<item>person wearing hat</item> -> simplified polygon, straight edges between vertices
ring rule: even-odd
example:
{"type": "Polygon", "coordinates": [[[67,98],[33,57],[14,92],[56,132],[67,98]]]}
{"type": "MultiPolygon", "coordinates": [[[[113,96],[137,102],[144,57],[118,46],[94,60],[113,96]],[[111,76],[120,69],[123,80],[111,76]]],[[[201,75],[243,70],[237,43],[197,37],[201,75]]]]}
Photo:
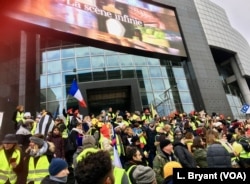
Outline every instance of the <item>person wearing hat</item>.
{"type": "Polygon", "coordinates": [[[0,156],[1,160],[0,169],[0,183],[4,183],[13,184],[18,183],[18,177],[17,172],[18,174],[20,170],[21,172],[21,163],[22,158],[21,149],[18,145],[18,142],[15,134],[6,134],[2,142],[2,144],[0,147],[0,156]]]}
{"type": "Polygon", "coordinates": [[[84,159],[87,155],[87,153],[92,152],[96,152],[100,149],[98,148],[97,147],[95,138],[91,135],[85,135],[82,141],[82,146],[78,149],[77,150],[74,154],[73,158],[73,162],[74,168],[76,167],[77,163],[84,159]]]}
{"type": "Polygon", "coordinates": [[[178,160],[175,154],[174,154],[172,142],[168,139],[164,139],[160,141],[160,149],[157,153],[153,161],[153,170],[155,171],[156,175],[157,183],[161,184],[162,183],[164,179],[163,172],[163,168],[165,164],[171,161],[178,161],[178,160]]]}
{"type": "Polygon", "coordinates": [[[26,150],[26,154],[27,154],[25,159],[26,163],[27,181],[28,184],[40,184],[42,179],[49,174],[48,169],[48,168],[50,164],[49,159],[50,159],[48,153],[47,155],[49,148],[49,144],[45,141],[43,136],[40,134],[36,134],[30,137],[30,143],[28,149],[26,150]]]}
{"type": "Polygon", "coordinates": [[[152,168],[148,166],[138,165],[137,165],[133,171],[132,173],[132,177],[133,179],[131,181],[132,184],[157,184],[156,177],[155,173],[152,168]]]}
{"type": "Polygon", "coordinates": [[[163,170],[164,180],[162,184],[173,184],[173,169],[176,168],[182,168],[182,167],[180,163],[175,161],[169,161],[171,162],[166,163],[163,168],[163,170]]]}
{"type": "Polygon", "coordinates": [[[18,144],[22,147],[22,151],[25,151],[29,146],[29,138],[32,136],[31,131],[34,120],[30,119],[26,119],[24,122],[20,123],[19,129],[16,132],[16,137],[18,141],[18,144]]]}
{"type": "Polygon", "coordinates": [[[69,173],[68,166],[67,162],[63,159],[59,158],[53,158],[49,166],[49,175],[46,176],[41,182],[41,184],[62,184],[67,182],[67,178],[69,173]]]}

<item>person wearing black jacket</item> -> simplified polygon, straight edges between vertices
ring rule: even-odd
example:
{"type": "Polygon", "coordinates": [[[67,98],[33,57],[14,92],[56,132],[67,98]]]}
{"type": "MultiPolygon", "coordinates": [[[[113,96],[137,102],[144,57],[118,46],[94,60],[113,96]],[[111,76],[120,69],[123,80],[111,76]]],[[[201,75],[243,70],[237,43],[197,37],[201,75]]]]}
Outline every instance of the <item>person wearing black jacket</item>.
{"type": "Polygon", "coordinates": [[[186,144],[186,138],[184,137],[179,141],[174,142],[173,147],[174,145],[174,152],[177,157],[183,168],[197,168],[197,164],[192,154],[192,153],[189,152],[186,144]]]}

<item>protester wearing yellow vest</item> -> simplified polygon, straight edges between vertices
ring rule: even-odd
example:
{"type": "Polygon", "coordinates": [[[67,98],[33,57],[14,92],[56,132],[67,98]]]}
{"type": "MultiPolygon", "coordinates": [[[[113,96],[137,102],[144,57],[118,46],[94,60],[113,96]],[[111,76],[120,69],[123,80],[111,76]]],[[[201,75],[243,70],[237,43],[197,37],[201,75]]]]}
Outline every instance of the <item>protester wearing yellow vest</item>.
{"type": "Polygon", "coordinates": [[[24,107],[23,105],[19,105],[16,107],[16,111],[15,109],[12,119],[15,124],[14,125],[15,130],[17,130],[20,122],[23,121],[24,121],[24,107]]]}
{"type": "Polygon", "coordinates": [[[0,156],[1,160],[0,169],[0,183],[8,183],[13,184],[18,183],[18,180],[17,171],[21,170],[20,163],[21,165],[21,150],[18,146],[17,144],[17,140],[15,134],[8,134],[6,135],[5,136],[3,142],[2,140],[3,145],[0,146],[0,156]]]}
{"type": "Polygon", "coordinates": [[[44,139],[41,138],[37,135],[33,135],[35,136],[30,137],[30,145],[28,149],[26,151],[29,156],[26,160],[27,160],[28,173],[27,176],[27,183],[30,184],[40,184],[43,178],[50,174],[49,173],[48,169],[50,164],[49,161],[49,160],[46,154],[49,148],[49,146],[44,139]]]}

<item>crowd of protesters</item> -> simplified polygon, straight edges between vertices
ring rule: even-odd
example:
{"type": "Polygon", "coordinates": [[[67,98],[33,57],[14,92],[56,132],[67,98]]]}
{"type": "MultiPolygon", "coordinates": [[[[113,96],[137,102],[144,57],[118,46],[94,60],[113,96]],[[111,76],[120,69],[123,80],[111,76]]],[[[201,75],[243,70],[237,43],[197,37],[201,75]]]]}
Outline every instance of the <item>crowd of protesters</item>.
{"type": "Polygon", "coordinates": [[[199,112],[193,111],[189,113],[181,112],[174,112],[166,116],[153,115],[149,108],[139,111],[131,112],[119,110],[113,111],[112,106],[96,115],[92,113],[87,115],[80,114],[80,110],[71,108],[63,110],[62,114],[54,118],[50,112],[44,110],[33,118],[30,113],[24,111],[24,106],[19,105],[14,113],[13,120],[16,130],[16,134],[6,134],[0,148],[0,157],[3,161],[0,167],[0,183],[9,184],[16,183],[20,184],[25,183],[29,184],[48,183],[111,183],[132,184],[136,183],[153,184],[171,184],[173,179],[173,168],[250,168],[250,118],[243,121],[235,120],[218,113],[207,114],[203,111],[199,112]]]}

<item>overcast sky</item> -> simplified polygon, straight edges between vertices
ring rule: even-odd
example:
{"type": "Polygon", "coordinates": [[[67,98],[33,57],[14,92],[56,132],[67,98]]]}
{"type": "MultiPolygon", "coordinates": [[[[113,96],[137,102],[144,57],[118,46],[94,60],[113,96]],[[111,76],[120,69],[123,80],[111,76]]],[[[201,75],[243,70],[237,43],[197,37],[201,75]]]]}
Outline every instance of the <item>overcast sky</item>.
{"type": "Polygon", "coordinates": [[[235,28],[238,32],[242,34],[242,35],[248,42],[250,45],[250,0],[209,0],[217,4],[223,8],[226,12],[230,22],[233,28],[235,28]]]}

